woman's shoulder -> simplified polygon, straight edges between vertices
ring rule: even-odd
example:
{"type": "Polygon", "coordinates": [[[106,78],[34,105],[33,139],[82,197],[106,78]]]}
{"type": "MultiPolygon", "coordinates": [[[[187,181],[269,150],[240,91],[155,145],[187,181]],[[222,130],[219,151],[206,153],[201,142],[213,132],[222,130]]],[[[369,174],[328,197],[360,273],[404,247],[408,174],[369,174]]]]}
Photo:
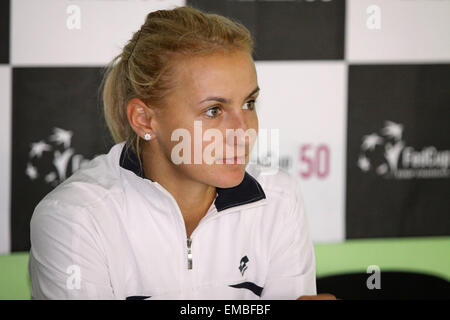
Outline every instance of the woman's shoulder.
{"type": "Polygon", "coordinates": [[[57,203],[63,206],[83,207],[87,208],[103,202],[106,197],[116,195],[120,190],[120,180],[117,168],[114,163],[117,156],[113,147],[108,153],[99,155],[83,164],[80,168],[57,186],[44,197],[40,202],[48,202],[57,203]]]}
{"type": "Polygon", "coordinates": [[[289,219],[289,221],[296,221],[303,218],[304,212],[304,202],[300,187],[300,179],[295,176],[285,169],[281,168],[267,168],[259,165],[255,165],[248,168],[247,172],[255,178],[261,186],[265,194],[267,200],[267,204],[264,217],[266,218],[274,224],[283,223],[289,219]]]}
{"type": "Polygon", "coordinates": [[[281,168],[269,168],[256,164],[248,164],[246,171],[257,180],[262,187],[265,193],[276,194],[287,196],[295,196],[296,192],[298,192],[299,184],[299,180],[290,173],[285,169],[281,168]]]}

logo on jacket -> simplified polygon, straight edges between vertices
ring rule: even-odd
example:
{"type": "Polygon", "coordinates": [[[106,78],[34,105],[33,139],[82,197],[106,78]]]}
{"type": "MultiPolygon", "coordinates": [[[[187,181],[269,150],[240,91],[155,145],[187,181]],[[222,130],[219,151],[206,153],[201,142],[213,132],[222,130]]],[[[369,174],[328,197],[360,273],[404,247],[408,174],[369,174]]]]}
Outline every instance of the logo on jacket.
{"type": "Polygon", "coordinates": [[[249,263],[249,260],[247,256],[245,256],[241,258],[240,262],[239,269],[242,275],[243,276],[248,267],[247,264],[248,261],[249,263]]]}

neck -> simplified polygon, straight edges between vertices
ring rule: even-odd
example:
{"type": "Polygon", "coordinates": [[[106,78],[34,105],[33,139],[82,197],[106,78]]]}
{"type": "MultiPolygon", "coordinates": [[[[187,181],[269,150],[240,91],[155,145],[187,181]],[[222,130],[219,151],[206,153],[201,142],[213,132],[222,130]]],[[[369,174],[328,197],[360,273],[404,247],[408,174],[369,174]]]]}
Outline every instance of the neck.
{"type": "Polygon", "coordinates": [[[148,147],[143,150],[142,156],[143,168],[145,177],[157,182],[167,190],[175,199],[183,215],[184,219],[190,221],[195,220],[199,220],[204,216],[214,200],[216,196],[216,188],[212,186],[196,181],[182,173],[169,159],[166,159],[161,151],[148,147]]]}

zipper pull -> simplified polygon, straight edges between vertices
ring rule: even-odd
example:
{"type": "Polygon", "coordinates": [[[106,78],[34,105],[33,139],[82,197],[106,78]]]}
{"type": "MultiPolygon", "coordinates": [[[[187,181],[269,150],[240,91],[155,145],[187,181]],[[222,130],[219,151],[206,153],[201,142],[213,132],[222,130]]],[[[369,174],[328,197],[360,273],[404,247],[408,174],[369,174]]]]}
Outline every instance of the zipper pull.
{"type": "Polygon", "coordinates": [[[192,269],[192,255],[191,248],[192,240],[191,238],[187,238],[187,255],[188,269],[192,269]]]}

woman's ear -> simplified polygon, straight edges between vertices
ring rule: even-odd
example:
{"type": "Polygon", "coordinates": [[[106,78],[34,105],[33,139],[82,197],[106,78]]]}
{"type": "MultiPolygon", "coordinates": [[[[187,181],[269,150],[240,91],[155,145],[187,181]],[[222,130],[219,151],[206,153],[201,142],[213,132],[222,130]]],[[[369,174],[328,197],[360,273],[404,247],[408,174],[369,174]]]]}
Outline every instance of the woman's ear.
{"type": "Polygon", "coordinates": [[[134,99],[129,100],[126,107],[126,111],[128,120],[131,126],[138,136],[144,138],[147,133],[154,137],[155,134],[153,130],[152,125],[155,119],[155,112],[149,107],[141,100],[137,98],[132,98],[134,99]]]}

